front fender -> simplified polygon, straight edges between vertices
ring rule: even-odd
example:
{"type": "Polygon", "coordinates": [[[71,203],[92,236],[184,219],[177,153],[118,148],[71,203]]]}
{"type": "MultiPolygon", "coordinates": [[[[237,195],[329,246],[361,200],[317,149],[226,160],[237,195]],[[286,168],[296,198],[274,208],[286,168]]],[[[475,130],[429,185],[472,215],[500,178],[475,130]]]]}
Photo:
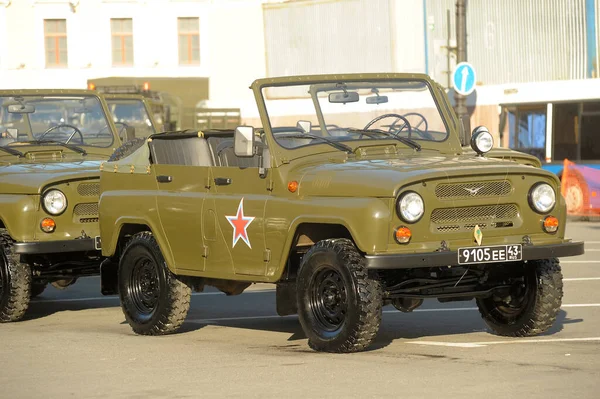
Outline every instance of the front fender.
{"type": "Polygon", "coordinates": [[[269,198],[267,202],[265,216],[266,221],[265,226],[266,245],[271,250],[272,260],[268,266],[267,275],[272,277],[275,282],[281,277],[294,242],[298,226],[304,223],[341,225],[347,229],[356,245],[360,251],[367,254],[385,250],[388,240],[389,225],[393,208],[393,200],[388,198],[348,198],[326,197],[311,197],[313,198],[297,199],[269,198]],[[292,219],[287,215],[303,215],[292,219]]]}
{"type": "Polygon", "coordinates": [[[172,272],[177,272],[170,247],[160,224],[156,203],[155,191],[111,191],[101,194],[99,208],[100,232],[102,243],[102,255],[108,257],[116,256],[121,232],[126,225],[147,225],[152,232],[160,248],[167,265],[172,272]]]}
{"type": "Polygon", "coordinates": [[[34,237],[31,227],[35,220],[39,205],[39,195],[13,194],[0,194],[0,221],[5,227],[10,235],[14,240],[19,242],[32,241],[34,237]]]}

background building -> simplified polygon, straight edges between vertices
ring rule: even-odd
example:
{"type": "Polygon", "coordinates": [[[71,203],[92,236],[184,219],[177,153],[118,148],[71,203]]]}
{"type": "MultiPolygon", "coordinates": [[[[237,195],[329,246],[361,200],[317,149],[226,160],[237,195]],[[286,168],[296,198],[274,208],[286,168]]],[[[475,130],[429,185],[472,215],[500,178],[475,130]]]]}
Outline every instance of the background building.
{"type": "MultiPolygon", "coordinates": [[[[127,77],[140,84],[149,78],[195,78],[200,84],[188,86],[186,104],[199,103],[216,107],[240,107],[243,117],[254,118],[256,113],[249,85],[255,78],[296,74],[356,72],[426,72],[448,87],[448,73],[456,63],[446,48],[454,45],[455,0],[299,0],[295,1],[243,0],[0,0],[0,88],[84,88],[90,80],[111,77],[127,77]]],[[[535,154],[544,160],[581,159],[600,160],[599,139],[600,114],[599,43],[600,23],[599,0],[469,0],[467,12],[468,36],[468,58],[477,71],[477,90],[468,100],[472,126],[486,124],[503,144],[535,154]]]]}

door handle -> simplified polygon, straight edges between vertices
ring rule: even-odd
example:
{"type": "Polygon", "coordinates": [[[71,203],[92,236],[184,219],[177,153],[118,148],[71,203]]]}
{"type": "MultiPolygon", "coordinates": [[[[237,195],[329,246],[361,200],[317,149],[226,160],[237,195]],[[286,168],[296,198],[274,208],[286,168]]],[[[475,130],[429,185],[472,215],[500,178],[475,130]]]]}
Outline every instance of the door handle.
{"type": "Polygon", "coordinates": [[[214,179],[215,185],[228,185],[232,183],[232,182],[231,178],[218,177],[214,179]]]}
{"type": "Polygon", "coordinates": [[[157,182],[162,183],[168,183],[173,181],[172,176],[162,175],[156,176],[157,182]]]}

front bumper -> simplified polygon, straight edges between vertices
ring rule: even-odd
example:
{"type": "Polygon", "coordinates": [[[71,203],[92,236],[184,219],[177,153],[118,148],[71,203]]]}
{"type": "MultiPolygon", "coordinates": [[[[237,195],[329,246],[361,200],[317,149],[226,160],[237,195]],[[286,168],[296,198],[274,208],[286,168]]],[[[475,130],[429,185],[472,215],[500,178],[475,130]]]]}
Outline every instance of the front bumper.
{"type": "Polygon", "coordinates": [[[100,237],[94,238],[86,238],[69,240],[36,242],[18,242],[14,244],[14,252],[17,254],[46,254],[72,252],[80,252],[99,251],[101,250],[100,237]]]}
{"type": "MultiPolygon", "coordinates": [[[[372,269],[394,269],[423,268],[449,266],[458,265],[458,251],[442,251],[438,252],[411,254],[377,255],[365,255],[367,268],[372,269]]],[[[534,246],[536,245],[523,246],[523,260],[531,260],[546,259],[556,257],[563,257],[580,255],[584,253],[584,242],[567,242],[562,244],[534,246]]]]}

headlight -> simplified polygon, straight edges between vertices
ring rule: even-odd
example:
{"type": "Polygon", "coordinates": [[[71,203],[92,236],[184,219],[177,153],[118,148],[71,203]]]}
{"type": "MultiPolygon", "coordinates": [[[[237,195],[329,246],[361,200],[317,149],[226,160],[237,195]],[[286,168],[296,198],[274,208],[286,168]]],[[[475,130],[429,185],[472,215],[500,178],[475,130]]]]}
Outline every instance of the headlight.
{"type": "Polygon", "coordinates": [[[480,155],[484,154],[488,152],[492,149],[493,145],[493,137],[485,127],[481,126],[474,129],[473,134],[471,138],[471,145],[472,149],[480,155]]]}
{"type": "Polygon", "coordinates": [[[553,189],[549,184],[543,183],[536,183],[531,189],[529,193],[529,202],[532,209],[539,213],[547,213],[551,211],[555,205],[556,199],[555,191],[553,189]]]}
{"type": "Polygon", "coordinates": [[[415,223],[423,216],[424,212],[424,204],[423,200],[421,196],[415,192],[407,192],[402,194],[397,204],[397,210],[399,215],[401,219],[408,223],[415,223]]]}
{"type": "Polygon", "coordinates": [[[47,213],[54,215],[58,215],[64,212],[67,206],[67,200],[65,195],[59,190],[55,189],[51,189],[44,194],[42,199],[42,203],[44,208],[47,213]]]}

